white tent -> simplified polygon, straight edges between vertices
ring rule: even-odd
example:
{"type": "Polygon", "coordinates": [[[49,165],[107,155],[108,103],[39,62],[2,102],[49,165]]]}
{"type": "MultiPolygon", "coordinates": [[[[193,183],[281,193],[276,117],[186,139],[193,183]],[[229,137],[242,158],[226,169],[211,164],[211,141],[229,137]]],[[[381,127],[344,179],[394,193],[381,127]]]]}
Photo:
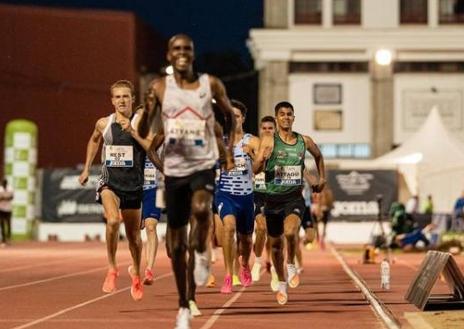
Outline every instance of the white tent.
{"type": "Polygon", "coordinates": [[[424,200],[428,194],[432,195],[436,212],[450,212],[455,200],[464,189],[464,145],[447,131],[441,119],[438,109],[434,107],[421,128],[398,148],[374,160],[372,164],[380,166],[389,165],[395,165],[404,177],[411,193],[419,195],[420,200],[424,200]]]}

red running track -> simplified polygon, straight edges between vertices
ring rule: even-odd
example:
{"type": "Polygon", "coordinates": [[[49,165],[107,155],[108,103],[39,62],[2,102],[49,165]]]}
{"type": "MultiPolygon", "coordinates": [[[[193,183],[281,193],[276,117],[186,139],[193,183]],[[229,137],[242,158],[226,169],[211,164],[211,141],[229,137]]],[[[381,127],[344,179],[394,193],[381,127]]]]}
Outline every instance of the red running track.
{"type": "MultiPolygon", "coordinates": [[[[106,253],[104,243],[87,243],[20,243],[0,250],[0,329],[45,328],[68,329],[79,328],[94,329],[173,328],[177,309],[177,299],[174,281],[164,247],[160,248],[155,265],[155,283],[145,288],[143,301],[135,302],[131,299],[129,291],[130,280],[126,269],[130,260],[126,242],[120,243],[118,254],[121,275],[118,280],[118,291],[110,295],[100,292],[106,269],[106,253]]],[[[265,272],[260,282],[246,289],[240,287],[229,295],[220,294],[219,290],[223,277],[223,263],[219,261],[213,266],[217,281],[217,288],[198,288],[197,302],[204,315],[192,320],[192,328],[210,329],[243,328],[266,329],[289,328],[321,328],[366,329],[385,328],[368,303],[330,251],[304,251],[304,270],[299,288],[289,290],[289,303],[280,307],[269,287],[270,276],[265,272]]]]}

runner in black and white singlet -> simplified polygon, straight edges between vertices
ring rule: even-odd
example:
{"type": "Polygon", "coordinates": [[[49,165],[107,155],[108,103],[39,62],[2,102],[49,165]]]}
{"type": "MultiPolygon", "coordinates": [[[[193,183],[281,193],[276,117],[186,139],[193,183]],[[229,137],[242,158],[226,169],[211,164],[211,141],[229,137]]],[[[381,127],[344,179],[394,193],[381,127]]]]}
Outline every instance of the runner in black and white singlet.
{"type": "Polygon", "coordinates": [[[137,126],[140,118],[141,110],[134,113],[133,109],[134,95],[134,89],[132,83],[126,80],[119,80],[110,87],[111,99],[115,112],[107,117],[98,120],[87,145],[86,159],[84,167],[78,181],[83,185],[87,182],[90,167],[96,155],[102,139],[104,143],[102,151],[102,174],[98,183],[97,200],[102,203],[107,220],[106,229],[106,238],[109,267],[102,289],[105,293],[110,293],[116,290],[116,279],[119,274],[116,262],[116,253],[119,234],[120,216],[124,224],[133,263],[129,268],[129,273],[132,279],[131,294],[134,300],[140,300],[143,295],[143,288],[140,278],[140,264],[142,245],[140,234],[140,208],[142,196],[143,174],[143,164],[145,153],[151,143],[151,136],[142,139],[137,132],[137,126]]]}
{"type": "Polygon", "coordinates": [[[325,184],[324,162],[320,150],[310,137],[293,132],[294,112],[293,106],[287,102],[280,102],[275,107],[277,131],[273,136],[267,134],[262,136],[258,154],[253,164],[255,174],[265,169],[266,193],[264,212],[266,219],[267,230],[272,249],[272,260],[280,282],[278,288],[276,298],[279,304],[286,304],[288,299],[287,290],[287,282],[290,287],[294,288],[299,285],[299,277],[295,264],[295,257],[296,245],[298,241],[297,237],[305,207],[302,191],[305,151],[309,150],[315,161],[319,176],[319,182],[313,186],[313,191],[320,192],[325,184]],[[283,242],[284,232],[287,243],[287,266],[288,278],[285,280],[284,269],[283,242]]]}
{"type": "MultiPolygon", "coordinates": [[[[269,262],[270,252],[269,243],[266,243],[266,236],[267,232],[265,219],[263,211],[266,187],[265,180],[265,174],[264,171],[254,175],[254,201],[255,233],[255,240],[253,248],[255,255],[255,259],[252,270],[252,280],[256,282],[260,280],[260,275],[262,264],[262,256],[265,245],[266,246],[267,252],[266,258],[267,256],[266,266],[268,266],[270,271],[270,260],[269,262]]],[[[274,117],[270,116],[265,116],[260,121],[260,137],[265,133],[274,134],[276,130],[276,125],[274,117]]]]}
{"type": "MultiPolygon", "coordinates": [[[[152,88],[155,98],[154,111],[161,111],[165,138],[164,171],[165,175],[166,203],[169,248],[179,296],[179,310],[176,322],[176,328],[190,328],[190,314],[186,288],[187,276],[186,255],[188,244],[195,250],[195,264],[194,275],[197,285],[205,285],[209,275],[209,259],[207,249],[207,241],[211,215],[211,206],[215,175],[214,167],[219,155],[215,133],[215,119],[212,107],[213,97],[225,117],[229,135],[229,150],[231,150],[234,142],[233,133],[235,126],[233,111],[223,85],[218,78],[205,74],[199,75],[193,71],[194,47],[191,38],[180,33],[169,40],[167,57],[174,70],[173,75],[161,78],[155,81],[152,88]],[[187,226],[190,218],[192,223],[190,239],[187,238],[187,226]]],[[[143,137],[152,123],[147,119],[155,117],[149,114],[142,118],[140,133],[143,137]]]]}
{"type": "Polygon", "coordinates": [[[232,170],[222,170],[220,176],[215,197],[215,202],[218,213],[224,225],[223,240],[222,240],[225,265],[225,275],[223,285],[221,289],[221,293],[232,293],[232,280],[233,266],[235,255],[234,250],[237,250],[237,245],[240,244],[240,251],[241,261],[239,273],[239,277],[242,285],[246,287],[251,285],[251,273],[249,264],[249,260],[252,247],[252,237],[254,225],[254,218],[252,158],[259,148],[259,139],[252,135],[244,133],[242,126],[246,117],[247,110],[244,104],[235,100],[231,101],[233,107],[237,124],[235,132],[234,158],[235,166],[232,170]],[[238,232],[238,241],[235,243],[235,237],[238,232]]]}

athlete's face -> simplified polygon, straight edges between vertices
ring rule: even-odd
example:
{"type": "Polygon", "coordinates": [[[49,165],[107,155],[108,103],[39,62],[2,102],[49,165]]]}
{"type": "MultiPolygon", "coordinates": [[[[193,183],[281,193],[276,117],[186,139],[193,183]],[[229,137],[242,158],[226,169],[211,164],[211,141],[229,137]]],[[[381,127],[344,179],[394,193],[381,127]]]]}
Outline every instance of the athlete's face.
{"type": "Polygon", "coordinates": [[[260,135],[267,133],[270,134],[274,134],[275,132],[275,125],[271,122],[265,121],[260,124],[260,135]]]}
{"type": "Polygon", "coordinates": [[[192,66],[194,58],[194,48],[193,43],[189,38],[180,37],[173,40],[169,47],[168,51],[167,58],[169,62],[173,67],[175,71],[184,72],[192,70],[192,66]]]}
{"type": "Polygon", "coordinates": [[[116,87],[112,89],[112,96],[111,100],[114,107],[116,111],[126,115],[132,111],[133,98],[131,92],[130,88],[126,87],[116,87]]]}
{"type": "Polygon", "coordinates": [[[236,122],[236,127],[241,129],[242,126],[245,121],[245,117],[242,115],[241,111],[237,108],[233,107],[234,114],[236,122]]]}
{"type": "Polygon", "coordinates": [[[285,107],[281,107],[278,111],[276,117],[277,126],[281,129],[291,129],[295,118],[293,110],[290,108],[285,107]]]}

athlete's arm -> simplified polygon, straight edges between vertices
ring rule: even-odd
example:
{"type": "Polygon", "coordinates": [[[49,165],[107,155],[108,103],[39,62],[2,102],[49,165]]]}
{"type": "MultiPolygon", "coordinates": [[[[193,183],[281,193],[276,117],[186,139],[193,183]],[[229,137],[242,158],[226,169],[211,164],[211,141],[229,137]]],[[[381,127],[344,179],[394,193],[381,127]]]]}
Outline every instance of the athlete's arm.
{"type": "Polygon", "coordinates": [[[151,84],[153,94],[153,98],[146,102],[144,108],[137,130],[140,137],[145,138],[148,134],[153,123],[157,115],[157,112],[161,112],[162,98],[163,97],[159,96],[164,94],[164,80],[161,78],[154,80],[151,84]]]}
{"type": "Polygon", "coordinates": [[[149,148],[153,138],[153,133],[149,130],[146,136],[142,137],[139,135],[137,127],[140,125],[141,121],[144,111],[145,110],[141,109],[137,111],[138,116],[134,124],[135,128],[131,124],[130,120],[126,119],[120,122],[122,129],[123,130],[131,134],[132,137],[147,151],[149,148]]]}
{"type": "Polygon", "coordinates": [[[98,151],[102,138],[102,133],[107,123],[108,118],[102,118],[97,121],[94,130],[88,142],[87,147],[86,154],[86,158],[83,170],[79,177],[79,182],[81,185],[85,185],[88,179],[89,173],[90,168],[98,151]]]}
{"type": "Polygon", "coordinates": [[[158,154],[157,151],[164,141],[165,136],[163,130],[154,135],[149,148],[147,151],[147,155],[150,160],[155,166],[158,170],[164,173],[164,168],[163,163],[158,154]]]}
{"type": "Polygon", "coordinates": [[[319,148],[309,136],[303,136],[306,148],[314,158],[318,172],[319,180],[317,184],[312,185],[312,192],[318,193],[322,191],[326,183],[325,174],[325,169],[324,160],[319,148]]]}
{"type": "Polygon", "coordinates": [[[255,158],[253,162],[253,173],[257,174],[264,170],[265,161],[269,158],[273,150],[274,144],[274,138],[273,134],[267,133],[263,133],[260,139],[260,142],[258,150],[255,158]]]}
{"type": "Polygon", "coordinates": [[[213,97],[216,101],[216,103],[223,114],[225,118],[225,125],[224,129],[226,134],[228,134],[228,147],[229,151],[233,150],[234,143],[234,139],[236,124],[235,118],[232,106],[228,97],[224,86],[222,82],[217,78],[213,76],[209,76],[210,78],[210,83],[213,97]]]}
{"type": "Polygon", "coordinates": [[[258,153],[260,143],[260,139],[259,138],[255,136],[251,136],[247,144],[243,145],[243,151],[248,154],[251,158],[254,161],[258,153]]]}

